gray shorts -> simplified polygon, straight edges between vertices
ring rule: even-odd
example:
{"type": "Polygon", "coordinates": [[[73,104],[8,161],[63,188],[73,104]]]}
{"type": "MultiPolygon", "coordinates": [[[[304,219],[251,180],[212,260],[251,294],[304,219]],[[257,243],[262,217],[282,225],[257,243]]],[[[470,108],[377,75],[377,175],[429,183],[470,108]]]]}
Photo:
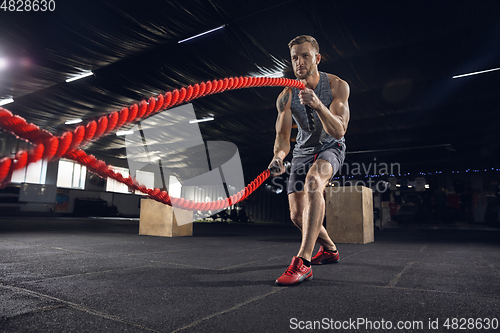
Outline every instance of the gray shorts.
{"type": "Polygon", "coordinates": [[[290,175],[287,186],[287,193],[299,192],[304,190],[305,179],[309,170],[317,159],[322,159],[327,161],[332,165],[333,171],[331,178],[340,170],[345,158],[345,145],[339,143],[337,148],[337,146],[333,148],[325,150],[313,155],[297,157],[293,157],[291,166],[290,175]]]}

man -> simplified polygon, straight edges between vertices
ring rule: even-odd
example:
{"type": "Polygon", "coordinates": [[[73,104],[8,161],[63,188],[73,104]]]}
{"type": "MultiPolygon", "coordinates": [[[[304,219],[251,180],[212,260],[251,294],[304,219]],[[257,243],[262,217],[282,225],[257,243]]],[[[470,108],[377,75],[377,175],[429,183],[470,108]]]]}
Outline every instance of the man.
{"type": "Polygon", "coordinates": [[[323,264],[339,262],[339,254],[334,244],[322,224],[325,212],[324,188],[340,168],[344,160],[345,152],[345,142],[344,138],[350,117],[348,104],[349,90],[348,84],[336,76],[318,71],[318,65],[321,59],[318,42],[312,37],[303,35],[293,39],[289,44],[293,69],[296,77],[305,84],[306,89],[300,91],[295,88],[285,88],[277,100],[278,117],[276,123],[276,137],[274,147],[274,156],[269,166],[274,177],[286,172],[282,160],[288,155],[290,148],[290,136],[293,120],[298,124],[298,133],[294,150],[288,188],[288,195],[292,221],[302,232],[302,241],[298,254],[293,258],[290,266],[275,282],[280,285],[295,285],[313,277],[311,264],[323,264]],[[316,241],[322,246],[313,258],[312,254],[316,241]]]}

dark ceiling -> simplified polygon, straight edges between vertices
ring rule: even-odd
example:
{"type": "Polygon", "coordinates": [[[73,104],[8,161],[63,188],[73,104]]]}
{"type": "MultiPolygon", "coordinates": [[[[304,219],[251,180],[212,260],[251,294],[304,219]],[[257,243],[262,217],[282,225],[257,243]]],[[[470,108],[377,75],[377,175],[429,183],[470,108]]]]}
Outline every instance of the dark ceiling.
{"type": "MultiPolygon", "coordinates": [[[[228,77],[257,76],[283,69],[286,77],[292,78],[287,42],[301,33],[317,37],[322,55],[320,70],[337,75],[349,83],[351,119],[346,137],[349,162],[382,161],[401,164],[404,171],[485,167],[497,166],[500,150],[500,92],[500,71],[456,79],[451,79],[455,75],[500,67],[500,1],[439,1],[331,1],[211,0],[157,1],[115,0],[55,1],[55,10],[51,12],[12,12],[0,9],[0,55],[10,63],[0,73],[0,97],[13,96],[15,102],[4,107],[57,135],[76,126],[63,125],[66,120],[81,118],[86,122],[167,91],[196,83],[228,77]],[[82,70],[93,70],[94,76],[68,83],[64,80],[82,70]],[[225,24],[222,29],[181,44],[176,42],[225,24]]],[[[237,145],[248,177],[266,168],[271,158],[276,114],[275,103],[280,87],[240,89],[199,99],[193,102],[198,119],[213,113],[215,121],[200,123],[203,139],[209,141],[228,141],[237,145]]],[[[83,150],[101,157],[125,157],[124,138],[112,134],[86,146],[83,150]]]]}

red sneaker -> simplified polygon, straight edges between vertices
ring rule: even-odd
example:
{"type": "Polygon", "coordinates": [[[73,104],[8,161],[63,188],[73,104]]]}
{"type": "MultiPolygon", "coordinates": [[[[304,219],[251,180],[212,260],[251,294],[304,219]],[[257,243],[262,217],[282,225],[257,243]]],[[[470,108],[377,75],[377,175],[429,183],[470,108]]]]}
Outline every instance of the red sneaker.
{"type": "Polygon", "coordinates": [[[321,246],[318,252],[311,260],[311,264],[316,265],[333,263],[337,263],[340,259],[338,249],[335,253],[333,252],[325,251],[322,246],[321,246]]]}
{"type": "Polygon", "coordinates": [[[276,284],[281,285],[289,286],[298,284],[306,280],[309,280],[313,278],[312,268],[304,265],[302,259],[294,256],[290,265],[286,271],[275,281],[276,284]]]}

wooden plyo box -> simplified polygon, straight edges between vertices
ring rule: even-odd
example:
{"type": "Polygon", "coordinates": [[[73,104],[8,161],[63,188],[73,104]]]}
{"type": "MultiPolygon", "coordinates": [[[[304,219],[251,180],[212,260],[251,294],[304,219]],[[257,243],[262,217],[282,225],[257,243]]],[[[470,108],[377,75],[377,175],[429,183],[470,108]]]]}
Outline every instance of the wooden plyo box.
{"type": "Polygon", "coordinates": [[[374,241],[373,208],[373,195],[371,189],[363,186],[348,186],[344,187],[330,188],[325,189],[326,215],[326,229],[333,242],[337,243],[349,243],[366,244],[374,241]]]}
{"type": "Polygon", "coordinates": [[[149,199],[141,199],[140,218],[139,235],[144,235],[170,237],[192,236],[193,220],[193,212],[179,209],[175,209],[165,204],[149,199]],[[180,220],[181,225],[177,224],[180,220]],[[189,220],[189,224],[185,222],[189,220]]]}

